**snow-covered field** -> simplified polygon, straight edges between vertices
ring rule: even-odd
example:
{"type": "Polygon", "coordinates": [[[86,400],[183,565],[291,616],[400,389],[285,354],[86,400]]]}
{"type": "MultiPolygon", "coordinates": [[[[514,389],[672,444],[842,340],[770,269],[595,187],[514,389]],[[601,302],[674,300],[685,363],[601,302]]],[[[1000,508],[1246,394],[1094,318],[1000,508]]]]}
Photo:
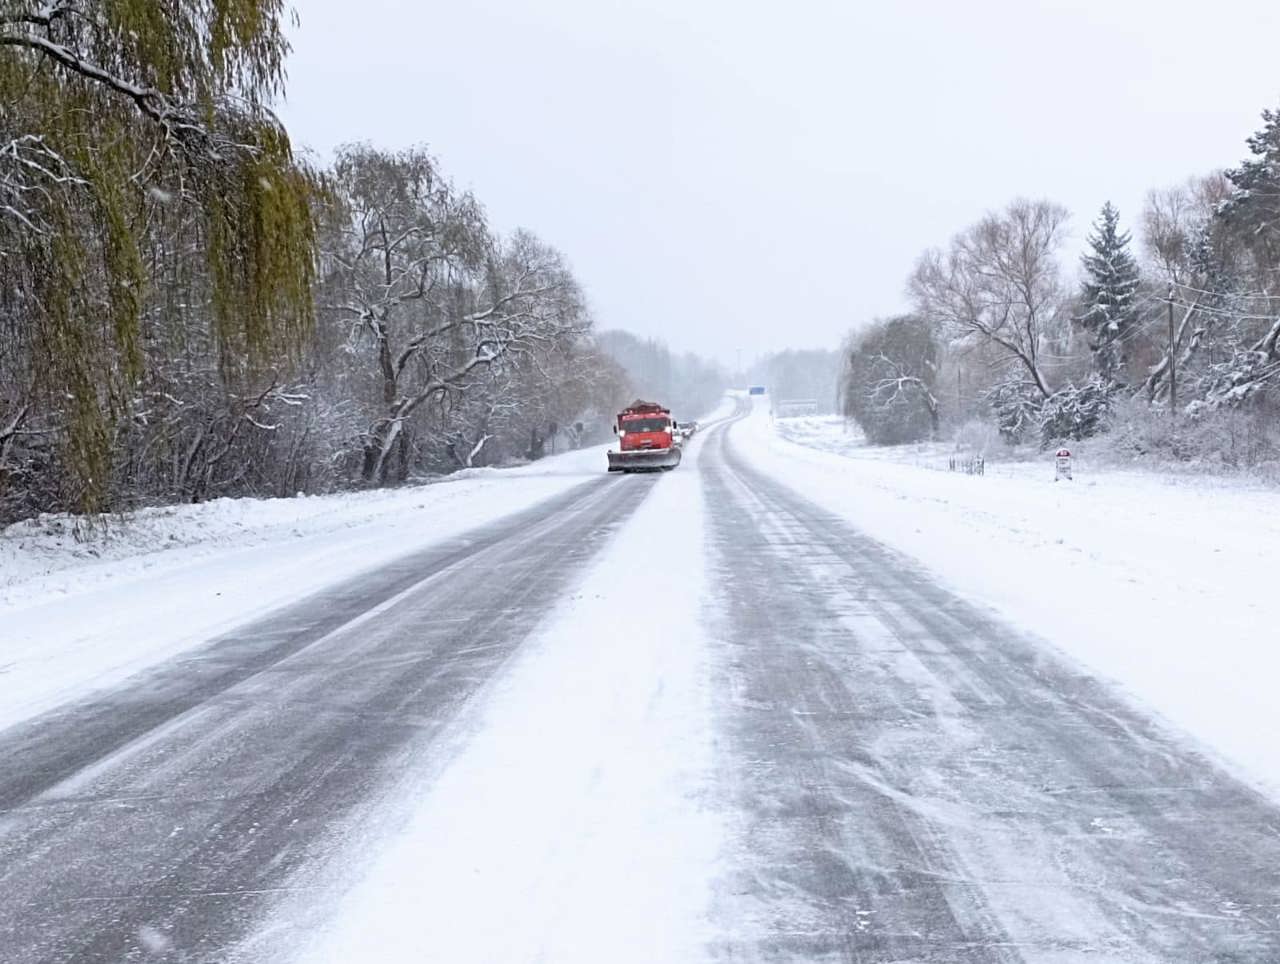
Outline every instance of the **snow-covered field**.
{"type": "Polygon", "coordinates": [[[1280,637],[1274,610],[1276,575],[1280,570],[1280,491],[1231,480],[1103,469],[1077,462],[1074,482],[1054,482],[1052,460],[989,463],[985,478],[946,472],[947,446],[869,447],[834,418],[770,419],[762,405],[754,418],[735,432],[738,448],[751,461],[802,494],[845,517],[868,534],[920,560],[965,597],[985,604],[1113,681],[1146,706],[1208,746],[1272,794],[1280,793],[1280,700],[1280,637]]]}
{"type": "Polygon", "coordinates": [[[596,446],[511,469],[474,469],[428,486],[293,499],[224,499],[202,504],[144,510],[103,530],[77,532],[67,517],[47,517],[9,526],[0,538],[0,728],[96,688],[106,686],[262,613],[403,555],[533,505],[600,474],[605,462],[604,448],[596,446]]]}

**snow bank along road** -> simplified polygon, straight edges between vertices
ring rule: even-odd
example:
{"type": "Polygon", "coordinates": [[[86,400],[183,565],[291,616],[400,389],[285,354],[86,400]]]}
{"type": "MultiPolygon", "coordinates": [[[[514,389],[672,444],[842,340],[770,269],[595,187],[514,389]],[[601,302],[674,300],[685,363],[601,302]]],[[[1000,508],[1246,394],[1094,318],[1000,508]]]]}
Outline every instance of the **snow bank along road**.
{"type": "Polygon", "coordinates": [[[595,478],[511,517],[418,552],[247,624],[123,681],[0,730],[0,961],[163,960],[673,961],[694,960],[1250,962],[1280,960],[1280,810],[1077,667],[940,586],[929,574],[765,473],[737,447],[752,425],[744,402],[734,419],[707,428],[675,474],[595,478]]]}

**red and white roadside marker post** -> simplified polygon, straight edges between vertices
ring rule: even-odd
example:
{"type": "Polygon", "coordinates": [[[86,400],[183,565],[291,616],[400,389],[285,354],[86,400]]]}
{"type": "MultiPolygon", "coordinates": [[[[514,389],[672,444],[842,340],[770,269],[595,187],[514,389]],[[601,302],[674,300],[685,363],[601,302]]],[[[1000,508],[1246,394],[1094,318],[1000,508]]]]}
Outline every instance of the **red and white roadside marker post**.
{"type": "Polygon", "coordinates": [[[1072,480],[1071,456],[1071,452],[1064,447],[1059,449],[1056,453],[1055,458],[1055,482],[1062,479],[1072,480]]]}

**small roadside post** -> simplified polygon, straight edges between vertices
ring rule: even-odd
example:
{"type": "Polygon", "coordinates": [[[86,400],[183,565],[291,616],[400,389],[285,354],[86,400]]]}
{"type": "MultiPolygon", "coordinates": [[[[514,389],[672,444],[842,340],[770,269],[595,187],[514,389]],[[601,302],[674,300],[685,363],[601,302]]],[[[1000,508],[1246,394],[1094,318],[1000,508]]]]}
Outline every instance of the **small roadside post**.
{"type": "Polygon", "coordinates": [[[1060,449],[1056,452],[1055,459],[1055,482],[1064,479],[1072,481],[1071,452],[1066,447],[1060,449]]]}

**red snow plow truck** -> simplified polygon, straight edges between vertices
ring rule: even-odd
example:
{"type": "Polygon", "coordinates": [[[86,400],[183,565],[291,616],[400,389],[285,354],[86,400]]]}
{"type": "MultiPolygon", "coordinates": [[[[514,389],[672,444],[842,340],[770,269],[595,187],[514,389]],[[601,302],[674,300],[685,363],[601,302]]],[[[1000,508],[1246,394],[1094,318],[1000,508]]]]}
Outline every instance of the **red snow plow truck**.
{"type": "Polygon", "coordinates": [[[614,426],[619,442],[617,449],[608,451],[608,471],[615,472],[670,470],[680,463],[681,449],[676,436],[677,423],[672,419],[669,410],[656,403],[637,400],[618,414],[614,426]]]}

